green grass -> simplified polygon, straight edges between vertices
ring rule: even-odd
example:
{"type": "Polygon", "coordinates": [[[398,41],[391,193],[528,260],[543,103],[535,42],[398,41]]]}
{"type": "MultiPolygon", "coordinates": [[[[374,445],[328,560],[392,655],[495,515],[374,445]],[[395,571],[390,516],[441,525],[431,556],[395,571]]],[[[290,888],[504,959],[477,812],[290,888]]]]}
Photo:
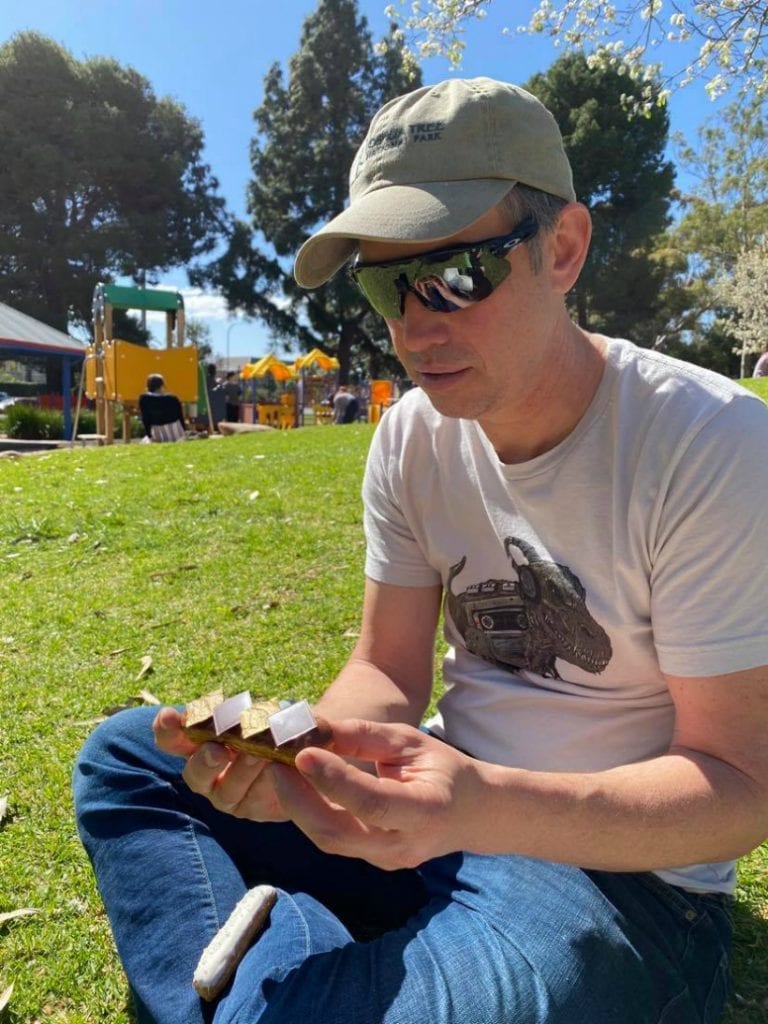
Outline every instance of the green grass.
{"type": "Polygon", "coordinates": [[[768,378],[746,378],[738,380],[739,384],[761,397],[764,401],[768,402],[768,378]]]}
{"type": "MultiPolygon", "coordinates": [[[[0,992],[13,981],[15,989],[4,1018],[10,1024],[129,1024],[126,987],[89,867],[75,832],[68,784],[75,754],[103,709],[131,700],[144,686],[164,702],[182,702],[220,684],[230,693],[247,686],[256,695],[317,697],[344,661],[354,642],[362,593],[363,542],[359,488],[372,427],[357,424],[343,429],[311,428],[170,445],[72,449],[0,461],[0,690],[0,797],[8,796],[8,813],[0,828],[0,913],[23,907],[38,908],[38,915],[0,924],[0,992]],[[142,657],[152,657],[153,673],[138,681],[142,657]]],[[[768,852],[764,847],[742,863],[735,986],[740,998],[729,1011],[728,1024],[768,1023],[768,852]]]]}

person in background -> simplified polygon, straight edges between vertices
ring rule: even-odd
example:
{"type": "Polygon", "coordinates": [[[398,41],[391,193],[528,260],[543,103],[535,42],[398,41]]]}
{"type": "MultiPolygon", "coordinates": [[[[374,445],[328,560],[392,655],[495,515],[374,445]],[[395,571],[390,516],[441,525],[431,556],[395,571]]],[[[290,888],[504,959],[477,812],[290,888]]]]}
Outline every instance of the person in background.
{"type": "Polygon", "coordinates": [[[207,392],[210,414],[214,429],[217,429],[219,422],[226,419],[226,403],[224,391],[224,384],[218,377],[215,363],[208,363],[206,370],[206,382],[207,392]]]}
{"type": "Polygon", "coordinates": [[[346,424],[353,423],[357,420],[359,412],[359,401],[346,385],[340,385],[337,390],[333,398],[334,424],[346,424]]]}
{"type": "Polygon", "coordinates": [[[146,391],[139,396],[139,409],[144,427],[146,438],[154,442],[162,442],[182,440],[186,435],[186,425],[181,403],[177,396],[165,390],[165,382],[162,375],[155,373],[148,376],[146,384],[146,391]]]}
{"type": "Polygon", "coordinates": [[[718,374],[577,326],[566,302],[585,264],[591,236],[590,211],[578,200],[557,123],[538,99],[519,87],[485,78],[453,79],[395,98],[377,113],[352,165],[349,205],[301,246],[293,271],[300,287],[316,288],[347,269],[382,320],[413,387],[387,413],[373,434],[362,487],[366,553],[362,621],[354,650],[315,707],[332,728],[334,750],[308,746],[288,767],[189,740],[176,707],[129,709],[99,725],[82,751],[74,783],[80,833],[89,851],[142,1024],[307,1024],[715,1024],[727,999],[735,861],[768,835],[768,580],[761,557],[768,524],[768,409],[758,397],[718,374]],[[210,1006],[201,1006],[189,982],[199,958],[247,890],[264,882],[277,892],[268,923],[210,1006]],[[434,715],[436,637],[443,626],[442,692],[434,715]]]}
{"type": "Polygon", "coordinates": [[[235,371],[229,371],[226,375],[224,383],[225,411],[225,419],[229,422],[238,422],[239,418],[239,410],[242,392],[241,386],[239,382],[238,375],[235,371]]]}
{"type": "Polygon", "coordinates": [[[753,378],[768,377],[768,352],[764,352],[758,359],[756,363],[752,374],[753,378]]]}

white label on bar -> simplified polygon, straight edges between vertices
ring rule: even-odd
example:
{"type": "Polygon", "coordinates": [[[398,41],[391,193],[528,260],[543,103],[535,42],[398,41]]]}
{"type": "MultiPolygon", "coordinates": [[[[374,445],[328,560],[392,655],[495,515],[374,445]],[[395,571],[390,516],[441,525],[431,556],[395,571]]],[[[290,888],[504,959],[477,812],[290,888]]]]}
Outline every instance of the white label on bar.
{"type": "Polygon", "coordinates": [[[299,701],[269,716],[269,726],[277,746],[284,744],[310,731],[317,726],[309,704],[305,701],[299,701]]]}
{"type": "Polygon", "coordinates": [[[241,713],[251,707],[252,703],[249,691],[244,691],[224,701],[213,710],[214,727],[217,735],[220,735],[239,723],[241,713]]]}

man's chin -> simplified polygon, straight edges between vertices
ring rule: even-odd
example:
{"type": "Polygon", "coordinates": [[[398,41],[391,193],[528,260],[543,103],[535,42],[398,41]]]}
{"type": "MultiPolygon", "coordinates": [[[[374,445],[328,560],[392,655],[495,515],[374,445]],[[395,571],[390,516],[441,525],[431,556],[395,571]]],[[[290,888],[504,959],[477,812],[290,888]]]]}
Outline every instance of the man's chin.
{"type": "Polygon", "coordinates": [[[466,395],[439,393],[433,393],[428,388],[423,388],[430,402],[437,412],[446,418],[469,419],[477,419],[483,411],[476,402],[472,400],[466,395]]]}

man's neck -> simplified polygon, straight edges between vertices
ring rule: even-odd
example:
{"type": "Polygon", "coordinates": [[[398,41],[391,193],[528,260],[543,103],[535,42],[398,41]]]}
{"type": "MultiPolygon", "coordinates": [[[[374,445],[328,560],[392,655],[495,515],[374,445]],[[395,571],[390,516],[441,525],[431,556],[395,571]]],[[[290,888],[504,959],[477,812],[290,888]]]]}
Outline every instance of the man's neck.
{"type": "Polygon", "coordinates": [[[547,365],[543,367],[523,406],[516,410],[514,417],[503,422],[487,422],[481,418],[480,423],[503,464],[517,464],[528,461],[553,449],[572,432],[585,414],[599,387],[605,364],[605,343],[601,336],[588,333],[572,324],[555,347],[547,365]]]}

